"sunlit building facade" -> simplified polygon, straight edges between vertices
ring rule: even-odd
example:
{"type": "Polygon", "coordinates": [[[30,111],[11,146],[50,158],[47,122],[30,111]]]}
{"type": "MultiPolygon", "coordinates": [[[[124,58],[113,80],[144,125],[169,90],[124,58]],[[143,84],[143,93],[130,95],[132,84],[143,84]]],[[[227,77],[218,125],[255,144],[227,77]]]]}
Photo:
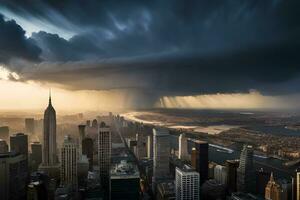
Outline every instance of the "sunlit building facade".
{"type": "Polygon", "coordinates": [[[195,171],[192,167],[185,165],[184,164],[183,168],[176,168],[175,185],[176,196],[176,200],[199,200],[200,182],[199,178],[199,173],[195,171]]]}

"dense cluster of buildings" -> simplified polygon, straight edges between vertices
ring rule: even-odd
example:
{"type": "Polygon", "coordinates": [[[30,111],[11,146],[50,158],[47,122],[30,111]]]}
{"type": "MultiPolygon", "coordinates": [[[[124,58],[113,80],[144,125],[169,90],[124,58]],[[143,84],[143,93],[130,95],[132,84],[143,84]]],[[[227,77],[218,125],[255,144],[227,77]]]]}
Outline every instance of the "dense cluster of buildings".
{"type": "MultiPolygon", "coordinates": [[[[10,136],[8,127],[0,127],[0,199],[9,200],[26,199],[30,200],[45,199],[69,200],[74,199],[98,199],[127,200],[140,199],[175,200],[220,199],[249,200],[255,199],[280,200],[300,200],[300,171],[296,171],[291,180],[276,179],[272,172],[254,168],[253,161],[253,146],[243,145],[239,160],[227,160],[223,165],[214,163],[209,161],[209,145],[206,141],[202,141],[195,138],[188,138],[185,133],[175,134],[168,129],[127,121],[122,117],[110,114],[106,116],[100,116],[91,121],[78,125],[78,133],[74,135],[65,135],[63,140],[59,143],[56,136],[56,113],[50,98],[48,106],[44,113],[43,126],[43,143],[35,142],[28,144],[28,134],[18,133],[10,136]],[[177,137],[177,143],[172,143],[173,137],[177,137]],[[27,153],[30,148],[32,153],[27,153]]],[[[34,119],[28,117],[25,121],[25,130],[30,134],[35,132],[34,119]]]]}

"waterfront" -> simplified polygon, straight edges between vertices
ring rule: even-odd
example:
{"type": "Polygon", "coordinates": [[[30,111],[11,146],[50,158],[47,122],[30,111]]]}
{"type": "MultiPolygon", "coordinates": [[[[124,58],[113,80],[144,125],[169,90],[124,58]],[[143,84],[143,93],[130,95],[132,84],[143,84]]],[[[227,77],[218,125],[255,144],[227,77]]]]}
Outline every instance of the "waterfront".
{"type": "Polygon", "coordinates": [[[262,133],[275,135],[280,136],[300,136],[300,131],[298,130],[294,130],[287,128],[283,125],[276,125],[272,126],[264,125],[256,125],[254,126],[249,126],[243,127],[243,128],[260,132],[262,133]]]}
{"type": "MultiPolygon", "coordinates": [[[[210,137],[209,156],[209,160],[218,164],[224,164],[226,160],[239,159],[241,147],[244,142],[249,141],[253,142],[257,140],[261,141],[261,137],[264,135],[282,136],[287,137],[296,136],[300,136],[300,131],[297,131],[288,129],[283,125],[267,125],[264,120],[273,118],[273,113],[260,113],[242,114],[238,112],[222,111],[181,110],[180,110],[161,110],[154,112],[145,111],[137,112],[130,112],[122,115],[128,120],[132,121],[136,121],[155,126],[161,126],[173,129],[186,131],[194,137],[210,137]],[[230,142],[232,145],[222,145],[224,138],[225,140],[239,138],[238,141],[230,142]],[[241,126],[241,129],[236,128],[241,126]]],[[[287,167],[283,165],[286,161],[275,158],[264,156],[255,151],[254,158],[254,167],[257,169],[264,168],[265,171],[273,172],[275,177],[290,179],[290,178],[297,166],[287,167]]],[[[172,148],[176,150],[178,149],[178,136],[173,134],[171,144],[172,148]]]]}
{"type": "MultiPolygon", "coordinates": [[[[258,170],[262,168],[267,171],[272,172],[273,172],[275,177],[289,179],[292,175],[295,168],[288,168],[284,166],[283,167],[284,161],[274,158],[266,158],[262,156],[259,156],[255,154],[254,157],[254,167],[258,170]]],[[[226,160],[232,160],[239,159],[240,157],[240,151],[239,149],[235,149],[230,151],[225,150],[224,147],[219,148],[219,145],[209,145],[209,160],[218,164],[219,164],[223,165],[224,164],[226,160]]],[[[172,135],[171,144],[171,145],[173,149],[178,150],[178,136],[172,135]]]]}

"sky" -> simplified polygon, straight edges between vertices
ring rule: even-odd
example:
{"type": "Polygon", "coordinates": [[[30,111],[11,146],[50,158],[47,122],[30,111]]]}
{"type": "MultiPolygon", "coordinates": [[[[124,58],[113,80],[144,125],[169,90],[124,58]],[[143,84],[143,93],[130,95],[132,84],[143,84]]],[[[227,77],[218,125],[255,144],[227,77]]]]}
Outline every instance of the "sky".
{"type": "Polygon", "coordinates": [[[129,0],[117,1],[75,0],[59,1],[5,0],[0,2],[0,71],[1,93],[5,92],[5,98],[0,99],[0,109],[39,108],[46,103],[49,87],[55,90],[58,108],[65,109],[133,108],[151,108],[155,107],[178,108],[300,108],[300,56],[300,2],[296,0],[209,0],[192,0],[188,1],[174,0],[155,1],[141,0],[129,0]],[[22,106],[8,99],[24,98],[22,106]],[[25,95],[24,88],[31,90],[33,95],[25,95]]]}

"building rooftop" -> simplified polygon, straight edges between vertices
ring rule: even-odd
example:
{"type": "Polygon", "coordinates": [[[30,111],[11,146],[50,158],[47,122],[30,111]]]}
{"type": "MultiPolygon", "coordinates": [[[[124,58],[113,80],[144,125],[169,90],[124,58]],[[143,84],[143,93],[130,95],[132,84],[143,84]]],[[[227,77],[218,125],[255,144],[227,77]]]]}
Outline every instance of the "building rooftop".
{"type": "Polygon", "coordinates": [[[121,161],[113,166],[112,165],[111,172],[111,179],[124,179],[135,178],[139,178],[140,176],[137,166],[133,163],[126,162],[128,161],[126,160],[121,160],[121,161]]]}
{"type": "Polygon", "coordinates": [[[208,142],[196,139],[193,139],[189,138],[188,140],[195,143],[200,144],[208,144],[208,142]]]}
{"type": "Polygon", "coordinates": [[[167,182],[162,182],[157,185],[158,189],[161,193],[162,194],[167,196],[174,195],[175,195],[175,186],[174,181],[165,181],[167,182]]]}
{"type": "Polygon", "coordinates": [[[235,192],[237,193],[232,193],[232,199],[237,200],[261,200],[264,198],[260,198],[254,195],[247,193],[239,192],[235,192]]]}
{"type": "Polygon", "coordinates": [[[176,170],[180,170],[178,171],[183,172],[188,173],[186,172],[199,173],[197,172],[196,171],[192,166],[188,165],[184,164],[186,165],[184,165],[181,167],[176,167],[176,170]]]}
{"type": "Polygon", "coordinates": [[[165,128],[153,128],[153,134],[159,136],[169,136],[170,134],[169,135],[169,130],[165,128]]]}
{"type": "Polygon", "coordinates": [[[9,152],[5,153],[0,153],[0,158],[4,158],[13,157],[20,155],[19,153],[13,152],[9,152]]]}
{"type": "Polygon", "coordinates": [[[25,134],[23,133],[17,133],[11,136],[12,137],[25,136],[25,134]]]}

